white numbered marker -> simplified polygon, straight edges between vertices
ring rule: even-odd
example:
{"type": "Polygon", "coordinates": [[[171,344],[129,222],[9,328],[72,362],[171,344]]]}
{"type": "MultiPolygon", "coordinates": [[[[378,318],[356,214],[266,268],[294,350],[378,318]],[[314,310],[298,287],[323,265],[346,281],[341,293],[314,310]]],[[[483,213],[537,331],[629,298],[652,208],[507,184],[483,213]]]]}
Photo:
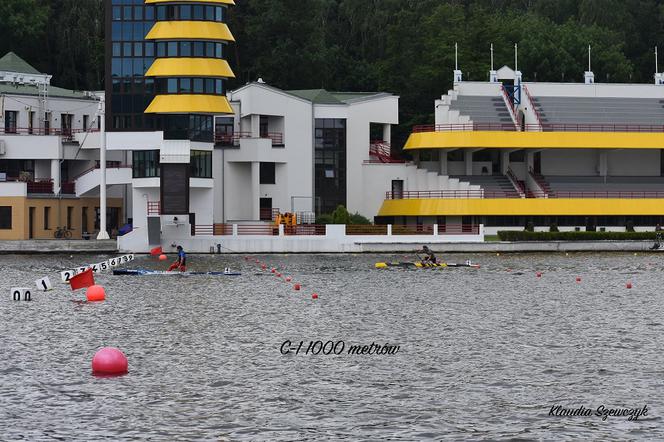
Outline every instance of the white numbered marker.
{"type": "Polygon", "coordinates": [[[92,269],[93,273],[97,273],[101,270],[100,269],[98,264],[91,264],[90,266],[92,269]]]}
{"type": "Polygon", "coordinates": [[[133,261],[134,259],[134,254],[129,254],[128,256],[127,254],[128,260],[129,261],[133,261]]]}
{"type": "Polygon", "coordinates": [[[70,278],[76,275],[76,271],[74,270],[67,270],[61,272],[61,276],[62,282],[67,283],[69,283],[70,278]]]}
{"type": "Polygon", "coordinates": [[[41,279],[40,279],[35,282],[38,289],[44,291],[48,291],[53,290],[53,287],[49,278],[47,276],[41,279]]]}
{"type": "Polygon", "coordinates": [[[90,266],[82,266],[84,267],[80,267],[77,269],[77,273],[81,273],[84,272],[90,268],[90,266]]]}
{"type": "Polygon", "coordinates": [[[101,271],[105,271],[109,269],[109,265],[107,261],[105,261],[100,263],[99,262],[98,266],[100,270],[101,271]]]}
{"type": "Polygon", "coordinates": [[[31,301],[31,290],[30,288],[26,288],[14,287],[16,288],[11,288],[11,295],[13,300],[16,301],[24,300],[27,301],[31,301]]]}
{"type": "Polygon", "coordinates": [[[110,267],[114,267],[118,266],[119,262],[119,258],[110,258],[108,262],[110,266],[110,267]]]}

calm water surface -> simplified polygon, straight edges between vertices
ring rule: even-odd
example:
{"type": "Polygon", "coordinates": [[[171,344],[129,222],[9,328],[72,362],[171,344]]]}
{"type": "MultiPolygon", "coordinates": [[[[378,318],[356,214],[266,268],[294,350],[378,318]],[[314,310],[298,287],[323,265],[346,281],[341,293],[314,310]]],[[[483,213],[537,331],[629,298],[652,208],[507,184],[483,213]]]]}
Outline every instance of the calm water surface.
{"type": "MultiPolygon", "coordinates": [[[[243,272],[241,277],[138,277],[98,275],[96,280],[107,288],[106,303],[76,303],[85,296],[60,283],[58,271],[108,258],[104,256],[0,256],[0,440],[211,440],[215,441],[280,440],[662,440],[664,408],[664,255],[634,254],[509,255],[450,255],[449,261],[475,260],[482,269],[404,270],[374,270],[375,261],[404,260],[404,255],[287,255],[257,256],[303,284],[301,292],[240,256],[189,256],[191,270],[218,270],[228,266],[243,272]],[[347,344],[389,343],[401,346],[397,355],[281,355],[279,346],[285,341],[342,340],[347,344]],[[116,378],[93,378],[89,364],[95,352],[102,346],[118,346],[129,358],[130,374],[116,378]],[[648,416],[631,423],[626,417],[554,417],[547,414],[555,403],[568,407],[648,407],[648,416]],[[34,280],[46,274],[55,282],[55,291],[35,294],[32,302],[12,302],[9,287],[34,285],[34,280]]],[[[161,268],[166,267],[146,257],[139,257],[128,267],[161,268]]]]}

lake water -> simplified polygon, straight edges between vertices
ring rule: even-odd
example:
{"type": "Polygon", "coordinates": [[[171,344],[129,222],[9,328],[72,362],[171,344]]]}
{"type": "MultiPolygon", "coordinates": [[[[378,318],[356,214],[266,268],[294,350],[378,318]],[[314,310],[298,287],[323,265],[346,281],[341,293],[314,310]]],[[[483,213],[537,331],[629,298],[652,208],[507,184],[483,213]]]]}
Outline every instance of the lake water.
{"type": "MultiPolygon", "coordinates": [[[[108,258],[103,256],[0,256],[0,440],[200,440],[223,441],[266,440],[532,440],[662,440],[664,408],[664,262],[659,254],[520,254],[448,256],[449,262],[470,259],[481,264],[481,269],[374,270],[376,261],[405,260],[402,255],[306,255],[238,256],[189,256],[190,270],[219,270],[228,266],[243,273],[240,277],[143,277],[96,275],[97,282],[106,287],[107,299],[104,303],[82,303],[84,291],[73,292],[59,280],[59,271],[108,258]],[[129,375],[113,378],[92,377],[90,365],[94,353],[103,346],[118,346],[129,358],[129,375]],[[612,415],[604,422],[599,416],[549,416],[552,405],[570,408],[648,408],[648,414],[634,421],[612,415]],[[34,294],[32,302],[13,302],[8,288],[28,285],[47,274],[57,287],[51,292],[34,294]],[[344,341],[344,355],[303,355],[309,341],[344,341]],[[400,346],[396,355],[347,354],[349,346],[373,343],[400,346]],[[255,257],[304,284],[301,291],[257,266],[255,257]],[[305,343],[299,355],[279,351],[285,340],[305,343]]],[[[163,268],[167,266],[141,255],[128,268],[163,268]]]]}

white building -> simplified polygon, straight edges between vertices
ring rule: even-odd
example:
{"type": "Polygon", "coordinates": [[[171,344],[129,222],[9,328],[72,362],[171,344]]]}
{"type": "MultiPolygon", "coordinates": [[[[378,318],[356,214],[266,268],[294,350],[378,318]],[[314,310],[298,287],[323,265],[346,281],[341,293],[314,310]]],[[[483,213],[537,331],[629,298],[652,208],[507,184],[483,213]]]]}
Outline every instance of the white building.
{"type": "MultiPolygon", "coordinates": [[[[98,143],[99,138],[97,117],[100,95],[96,93],[72,91],[51,85],[51,76],[39,72],[11,51],[0,59],[0,239],[53,238],[57,227],[69,228],[74,239],[94,234],[98,227],[99,198],[98,193],[99,174],[96,168],[99,156],[98,143]]],[[[116,229],[126,221],[122,208],[125,189],[121,186],[110,187],[108,225],[116,229]]],[[[117,166],[125,160],[123,154],[118,152],[108,158],[110,166],[117,166]]]]}

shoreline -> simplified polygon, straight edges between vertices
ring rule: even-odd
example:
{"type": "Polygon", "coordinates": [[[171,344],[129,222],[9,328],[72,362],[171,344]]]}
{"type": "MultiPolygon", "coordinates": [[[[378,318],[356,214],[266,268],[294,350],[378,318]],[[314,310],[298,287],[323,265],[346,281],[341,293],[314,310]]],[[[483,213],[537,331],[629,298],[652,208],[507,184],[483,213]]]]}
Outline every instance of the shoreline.
{"type": "MultiPolygon", "coordinates": [[[[427,237],[422,237],[420,242],[358,242],[359,250],[342,250],[338,251],[324,250],[257,250],[253,247],[248,247],[249,250],[224,250],[220,253],[200,252],[191,249],[190,254],[229,254],[337,254],[394,253],[411,252],[426,243],[434,252],[441,253],[546,253],[569,252],[639,252],[660,253],[649,249],[654,243],[648,240],[630,240],[614,241],[608,240],[586,241],[527,241],[511,242],[503,241],[447,243],[427,242],[427,237]]],[[[71,254],[94,253],[146,253],[141,251],[119,250],[116,240],[99,241],[95,240],[0,240],[0,252],[20,254],[71,254]]]]}

